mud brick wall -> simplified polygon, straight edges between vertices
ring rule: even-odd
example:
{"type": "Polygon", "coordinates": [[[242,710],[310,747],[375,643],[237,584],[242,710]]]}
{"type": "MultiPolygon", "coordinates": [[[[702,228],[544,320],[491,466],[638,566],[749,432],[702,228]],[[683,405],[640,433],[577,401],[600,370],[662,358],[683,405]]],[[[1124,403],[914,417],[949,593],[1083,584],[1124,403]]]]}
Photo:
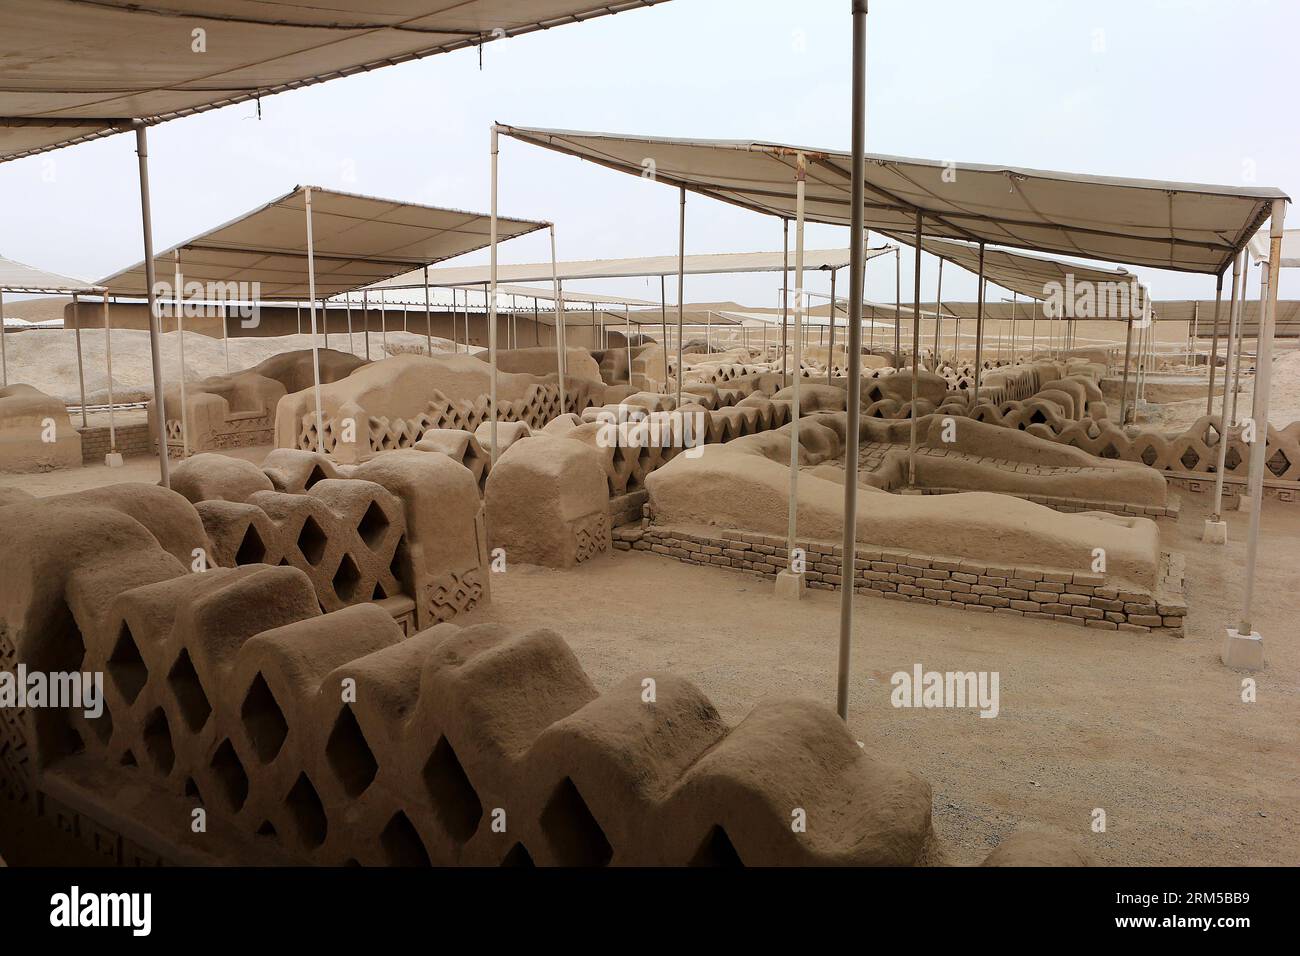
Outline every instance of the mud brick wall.
{"type": "MultiPolygon", "coordinates": [[[[118,451],[125,457],[136,457],[154,455],[156,447],[146,422],[115,427],[118,451]]],[[[92,426],[78,429],[81,436],[83,463],[90,464],[102,464],[106,455],[111,451],[110,440],[110,429],[106,426],[92,426]]]]}
{"type": "MultiPolygon", "coordinates": [[[[1128,515],[1155,519],[1162,518],[1177,519],[1181,511],[1181,501],[1177,498],[1170,499],[1165,505],[1146,505],[1132,502],[1100,501],[1026,494],[1015,494],[1008,492],[997,492],[1033,502],[1063,513],[1077,513],[1099,511],[1120,515],[1128,515]]],[[[927,487],[921,490],[923,494],[941,494],[968,493],[970,488],[927,487]]]]}
{"type": "MultiPolygon", "coordinates": [[[[861,593],[878,593],[885,597],[980,612],[1061,621],[1078,626],[1183,637],[1187,606],[1183,596],[1182,560],[1179,554],[1162,556],[1161,581],[1156,594],[1117,589],[1107,584],[1105,575],[1062,569],[996,566],[957,558],[858,547],[856,556],[854,590],[861,593]]],[[[623,550],[645,550],[691,563],[729,568],[772,577],[789,566],[785,537],[741,531],[651,525],[645,528],[627,527],[614,530],[614,546],[623,550]]],[[[806,541],[798,543],[806,552],[808,587],[837,590],[841,583],[842,548],[829,542],[806,541]]]]}

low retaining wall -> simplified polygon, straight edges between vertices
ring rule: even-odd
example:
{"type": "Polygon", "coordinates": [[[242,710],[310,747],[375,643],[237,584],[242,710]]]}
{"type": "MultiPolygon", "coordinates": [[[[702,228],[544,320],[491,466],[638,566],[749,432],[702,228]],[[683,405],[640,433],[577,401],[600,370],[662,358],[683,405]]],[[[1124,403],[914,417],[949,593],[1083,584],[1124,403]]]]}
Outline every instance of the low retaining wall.
{"type": "MultiPolygon", "coordinates": [[[[146,422],[115,427],[116,441],[118,452],[125,457],[139,457],[150,456],[156,453],[156,445],[146,422]]],[[[107,426],[91,426],[78,429],[82,440],[82,459],[84,464],[95,464],[102,463],[106,455],[111,451],[110,430],[107,426]]]]}
{"type": "MultiPolygon", "coordinates": [[[[1183,594],[1183,561],[1180,554],[1163,553],[1156,594],[1108,588],[1105,575],[1051,568],[994,566],[963,559],[860,547],[855,557],[855,592],[878,592],[887,597],[987,613],[1010,614],[1108,630],[1161,633],[1182,638],[1187,607],[1183,594]]],[[[614,531],[614,547],[624,550],[645,550],[691,563],[731,568],[770,577],[790,566],[785,537],[745,531],[652,525],[645,528],[621,528],[614,531]]],[[[797,545],[806,551],[808,587],[835,590],[841,583],[842,548],[837,544],[804,540],[797,545]]]]}

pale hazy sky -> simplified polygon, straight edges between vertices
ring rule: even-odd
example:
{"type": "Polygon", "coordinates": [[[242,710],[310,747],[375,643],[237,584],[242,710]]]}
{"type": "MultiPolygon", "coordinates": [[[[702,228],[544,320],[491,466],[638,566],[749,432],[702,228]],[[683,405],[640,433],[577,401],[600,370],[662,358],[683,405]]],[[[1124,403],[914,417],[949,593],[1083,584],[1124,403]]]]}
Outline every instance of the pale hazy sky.
{"type": "MultiPolygon", "coordinates": [[[[443,55],[264,99],[261,120],[251,103],[165,124],[150,131],[155,244],[160,249],[253,208],[303,182],[389,198],[486,211],[489,204],[488,127],[493,122],[673,136],[759,139],[833,148],[849,146],[849,0],[674,0],[661,6],[490,44],[482,50],[443,55]]],[[[1300,0],[872,0],[868,26],[868,151],[899,155],[1183,181],[1276,186],[1300,196],[1300,137],[1293,76],[1300,0]]],[[[127,134],[0,166],[0,254],[78,277],[96,279],[142,258],[134,138],[127,134]]],[[[676,190],[503,138],[501,161],[501,213],[556,221],[561,259],[664,254],[677,250],[676,190]]],[[[688,198],[687,252],[780,249],[781,222],[700,197],[688,198]]],[[[780,276],[687,277],[687,300],[735,299],[749,305],[774,305],[780,276]]],[[[1140,269],[1157,298],[1213,296],[1213,278],[1140,269]]],[[[549,256],[544,232],[503,246],[502,261],[537,261],[549,256]]],[[[893,263],[883,259],[868,267],[868,298],[893,300],[893,263]]],[[[658,280],[619,280],[574,286],[656,299],[658,280]]],[[[951,266],[944,274],[944,299],[973,299],[975,278],[951,266]]],[[[845,244],[847,229],[810,226],[809,248],[845,244]]],[[[934,295],[934,260],[925,257],[923,295],[934,295]]],[[[1300,297],[1300,277],[1287,276],[1282,297],[1300,297]]]]}

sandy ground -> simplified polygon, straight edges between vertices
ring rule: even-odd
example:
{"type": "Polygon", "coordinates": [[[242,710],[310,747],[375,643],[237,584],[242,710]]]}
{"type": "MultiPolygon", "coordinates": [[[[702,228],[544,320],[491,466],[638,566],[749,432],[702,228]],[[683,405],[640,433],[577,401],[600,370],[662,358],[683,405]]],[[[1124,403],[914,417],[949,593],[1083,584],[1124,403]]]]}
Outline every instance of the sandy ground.
{"type": "MultiPolygon", "coordinates": [[[[856,596],[849,727],[871,753],[917,771],[934,789],[934,822],[950,863],[976,864],[1008,834],[1025,827],[1068,834],[1105,863],[1171,865],[1300,864],[1300,649],[1294,622],[1300,617],[1300,507],[1270,502],[1265,507],[1254,627],[1265,635],[1269,666],[1257,676],[1258,702],[1241,702],[1242,673],[1227,670],[1217,659],[1224,626],[1237,624],[1242,584],[1246,515],[1228,513],[1230,544],[1225,550],[1198,541],[1208,497],[1186,494],[1178,525],[1162,520],[1162,547],[1186,554],[1189,619],[1185,640],[1087,630],[1070,626],[888,601],[873,595],[856,596]],[[889,676],[916,663],[928,670],[998,671],[1001,713],[988,720],[971,711],[893,709],[889,676]],[[1107,811],[1107,832],[1090,831],[1093,808],[1107,811]]],[[[517,565],[494,577],[492,605],[464,619],[554,629],[570,643],[594,682],[603,689],[628,676],[674,671],[695,681],[733,724],[765,697],[806,697],[834,706],[839,594],[814,590],[799,605],[777,602],[770,582],[729,570],[698,567],[640,552],[619,552],[567,572],[517,565]]],[[[38,475],[0,476],[0,483],[46,496],[121,481],[157,481],[157,461],[131,458],[120,470],[100,465],[38,475]]],[[[238,457],[258,462],[269,448],[237,449],[238,457]]]]}
{"type": "MultiPolygon", "coordinates": [[[[1047,829],[1071,836],[1107,865],[1295,865],[1300,862],[1300,689],[1295,621],[1300,611],[1300,507],[1270,503],[1265,509],[1255,626],[1265,636],[1269,667],[1258,675],[1258,703],[1241,702],[1242,674],[1223,667],[1217,657],[1224,626],[1236,623],[1241,592],[1245,514],[1229,514],[1230,543],[1225,551],[1199,543],[1206,498],[1188,495],[1177,529],[1165,524],[1164,546],[1186,553],[1190,617],[1185,640],[1127,635],[901,603],[867,595],[856,598],[849,727],[871,753],[906,766],[928,780],[934,791],[934,821],[950,863],[976,864],[1009,833],[1021,828],[1047,829]],[[998,670],[1002,712],[991,720],[970,711],[893,709],[889,676],[918,662],[927,670],[998,670]],[[1107,831],[1098,835],[1089,829],[1094,807],[1107,811],[1107,831]]],[[[624,677],[671,670],[695,681],[733,724],[765,697],[806,697],[834,706],[839,594],[816,591],[798,605],[776,601],[771,583],[733,571],[698,567],[642,552],[621,552],[569,572],[519,566],[493,578],[493,604],[474,618],[552,628],[568,640],[597,686],[608,687],[624,677]]]]}

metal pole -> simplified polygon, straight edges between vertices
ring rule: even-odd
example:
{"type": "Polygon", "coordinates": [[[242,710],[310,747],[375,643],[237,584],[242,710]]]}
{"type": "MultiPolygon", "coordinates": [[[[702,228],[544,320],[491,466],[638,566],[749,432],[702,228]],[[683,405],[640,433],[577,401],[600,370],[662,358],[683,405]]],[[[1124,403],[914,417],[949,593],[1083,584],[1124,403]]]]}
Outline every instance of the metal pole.
{"type": "Polygon", "coordinates": [[[221,303],[222,336],[225,371],[227,375],[230,371],[229,360],[229,341],[228,337],[229,317],[227,304],[224,298],[221,303]]]}
{"type": "Polygon", "coordinates": [[[850,284],[848,326],[845,467],[839,638],[837,669],[837,715],[847,721],[856,555],[857,475],[861,388],[861,318],[864,287],[865,256],[864,213],[865,57],[867,0],[854,0],[852,7],[852,60],[851,187],[850,284]]]}
{"type": "Polygon", "coordinates": [[[796,155],[795,183],[796,187],[796,226],[794,352],[791,363],[793,372],[791,414],[790,453],[790,485],[788,509],[787,555],[792,560],[796,546],[798,500],[797,493],[797,482],[799,471],[799,435],[802,319],[804,308],[803,283],[804,248],[804,219],[806,176],[806,160],[803,152],[796,155]]]}
{"type": "Polygon", "coordinates": [[[174,294],[175,316],[178,333],[180,369],[179,374],[179,383],[181,414],[183,458],[188,458],[190,451],[188,443],[188,412],[186,398],[186,376],[185,367],[183,315],[184,304],[182,291],[183,281],[178,249],[174,253],[174,294]]]}
{"type": "Polygon", "coordinates": [[[3,289],[0,289],[0,387],[7,387],[7,357],[3,323],[3,313],[4,309],[3,304],[3,289]]]}
{"type": "Polygon", "coordinates": [[[350,308],[350,293],[345,293],[345,309],[347,325],[349,345],[349,352],[354,355],[356,354],[354,345],[352,319],[350,308]]]}
{"type": "Polygon", "coordinates": [[[788,347],[789,277],[789,220],[783,218],[783,235],[782,332],[781,358],[782,388],[787,385],[788,368],[787,355],[788,347]]]}
{"type": "Polygon", "coordinates": [[[498,384],[497,351],[497,289],[498,275],[497,256],[498,234],[498,131],[495,123],[491,129],[490,142],[491,159],[490,234],[489,240],[490,254],[490,292],[488,306],[488,333],[490,372],[490,463],[495,466],[498,450],[497,423],[498,411],[497,406],[498,384]]]}
{"type": "Polygon", "coordinates": [[[305,187],[305,209],[310,310],[313,368],[313,386],[315,402],[317,432],[316,439],[316,451],[323,454],[323,420],[320,385],[319,353],[317,339],[315,281],[311,187],[305,187]]]}
{"type": "Polygon", "coordinates": [[[362,312],[363,310],[363,331],[365,342],[365,352],[366,360],[370,361],[369,319],[368,298],[368,293],[363,289],[362,312]]]}
{"type": "Polygon", "coordinates": [[[1254,402],[1255,437],[1250,450],[1249,491],[1253,506],[1250,511],[1247,544],[1245,588],[1241,620],[1237,630],[1240,636],[1252,636],[1252,607],[1258,551],[1258,539],[1263,508],[1263,488],[1270,399],[1272,354],[1275,316],[1279,277],[1286,199],[1273,200],[1270,227],[1270,258],[1261,266],[1268,281],[1267,297],[1261,303],[1261,317],[1257,339],[1254,402]]]}
{"type": "Polygon", "coordinates": [[[109,455],[117,453],[116,440],[114,405],[114,394],[112,376],[111,334],[111,320],[109,312],[109,295],[106,289],[103,294],[103,318],[105,333],[105,342],[108,406],[110,441],[110,448],[109,455]]]}
{"type": "Polygon", "coordinates": [[[942,282],[942,272],[944,259],[939,256],[936,301],[934,348],[934,363],[936,371],[939,366],[941,339],[942,282]]]}
{"type": "Polygon", "coordinates": [[[560,415],[565,414],[567,410],[565,388],[565,356],[563,336],[565,322],[563,306],[562,290],[559,281],[556,254],[556,241],[554,224],[549,224],[550,238],[555,327],[555,337],[560,408],[560,415]]]}
{"type": "Polygon", "coordinates": [[[81,407],[82,428],[88,428],[83,361],[81,346],[79,311],[79,295],[73,292],[72,301],[73,309],[74,329],[81,407]]]}
{"type": "Polygon", "coordinates": [[[921,328],[921,252],[923,216],[921,210],[917,208],[915,220],[914,316],[912,350],[911,396],[908,462],[908,487],[914,490],[916,486],[916,453],[918,441],[918,410],[917,406],[919,390],[919,344],[921,328]]]}
{"type": "Polygon", "coordinates": [[[979,255],[977,285],[977,317],[973,390],[971,404],[972,411],[978,401],[980,383],[982,375],[982,357],[984,312],[986,289],[984,274],[985,244],[982,240],[979,244],[979,255]]]}
{"type": "Polygon", "coordinates": [[[1243,248],[1233,260],[1229,322],[1229,331],[1225,361],[1224,389],[1218,430],[1219,436],[1215,474],[1215,496],[1210,521],[1217,523],[1222,520],[1222,500],[1227,449],[1230,429],[1233,423],[1228,419],[1228,372],[1233,364],[1235,343],[1243,302],[1246,270],[1242,262],[1247,254],[1243,248]]]}
{"type": "Polygon", "coordinates": [[[161,484],[170,489],[170,473],[167,455],[167,437],[163,393],[163,384],[159,343],[159,320],[155,284],[155,267],[153,251],[151,208],[150,199],[146,127],[141,122],[136,128],[136,135],[143,230],[144,258],[150,321],[150,344],[154,391],[154,399],[161,484]]]}
{"type": "Polygon", "coordinates": [[[381,346],[386,357],[388,357],[386,330],[386,298],[381,291],[380,296],[381,328],[381,346]]]}
{"type": "Polygon", "coordinates": [[[836,282],[836,269],[830,269],[831,289],[830,311],[829,322],[829,339],[827,357],[827,384],[831,384],[833,375],[833,358],[835,334],[836,312],[835,286],[836,282]]]}
{"type": "MultiPolygon", "coordinates": [[[[901,369],[901,244],[896,251],[896,302],[894,336],[894,356],[893,365],[896,370],[901,369]]],[[[917,256],[920,254],[918,249],[917,256]]]]}
{"type": "Polygon", "coordinates": [[[666,307],[666,277],[661,274],[661,314],[662,336],[662,348],[664,363],[664,389],[667,389],[670,376],[668,354],[669,340],[666,307]]]}
{"type": "MultiPolygon", "coordinates": [[[[1248,305],[1247,294],[1247,278],[1249,271],[1249,254],[1243,261],[1243,273],[1242,288],[1235,357],[1232,372],[1232,403],[1230,421],[1237,422],[1238,397],[1240,386],[1240,377],[1244,344],[1244,329],[1246,322],[1248,305]]],[[[1225,385],[1227,380],[1228,370],[1225,366],[1225,385]]],[[[1259,314],[1257,311],[1257,329],[1259,314]]]]}
{"type": "Polygon", "coordinates": [[[628,371],[628,382],[629,388],[632,384],[632,359],[630,339],[631,335],[630,306],[624,302],[625,316],[625,341],[628,371]]]}
{"type": "Polygon", "coordinates": [[[679,222],[678,293],[678,325],[676,379],[676,400],[675,408],[680,408],[682,403],[682,385],[684,377],[683,356],[684,280],[684,256],[686,204],[686,191],[684,185],[680,189],[679,222]]]}
{"type": "Polygon", "coordinates": [[[423,268],[424,302],[426,318],[426,352],[431,357],[432,353],[431,336],[431,314],[430,295],[428,277],[428,267],[426,264],[423,268]]]}
{"type": "MultiPolygon", "coordinates": [[[[1126,425],[1128,420],[1127,416],[1129,396],[1129,382],[1131,362],[1133,333],[1133,318],[1131,313],[1127,320],[1127,325],[1124,368],[1122,379],[1121,405],[1120,414],[1120,427],[1122,428],[1126,425]]],[[[1142,308],[1145,310],[1145,303],[1142,308]]]]}
{"type": "MultiPolygon", "coordinates": [[[[1216,293],[1213,329],[1206,406],[1206,415],[1212,414],[1214,384],[1216,377],[1218,352],[1220,307],[1222,292],[1222,273],[1220,273],[1216,282],[1216,293]]],[[[1227,374],[1227,370],[1225,365],[1225,382],[1227,374]]]]}
{"type": "Polygon", "coordinates": [[[318,302],[321,312],[321,326],[323,334],[324,348],[329,349],[328,336],[328,314],[324,299],[322,297],[318,302]]]}

